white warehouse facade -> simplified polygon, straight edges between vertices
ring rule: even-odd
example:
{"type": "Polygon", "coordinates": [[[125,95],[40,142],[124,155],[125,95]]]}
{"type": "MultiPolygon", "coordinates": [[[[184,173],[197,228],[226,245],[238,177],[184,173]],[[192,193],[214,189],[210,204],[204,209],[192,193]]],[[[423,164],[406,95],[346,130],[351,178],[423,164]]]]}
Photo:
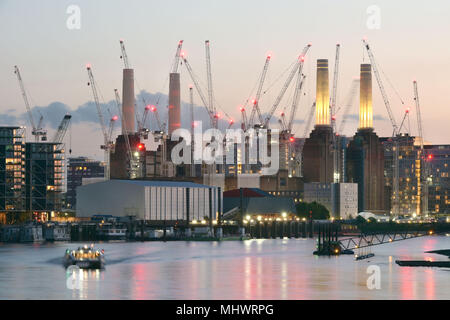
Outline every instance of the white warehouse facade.
{"type": "Polygon", "coordinates": [[[355,218],[358,213],[358,185],[355,183],[326,183],[313,182],[304,184],[304,202],[312,202],[314,201],[326,207],[329,211],[330,217],[348,219],[352,217],[355,218]]]}
{"type": "Polygon", "coordinates": [[[172,181],[134,180],[109,180],[81,186],[77,188],[77,217],[91,217],[95,215],[111,215],[119,217],[133,216],[136,220],[160,220],[173,221],[180,220],[199,221],[207,217],[216,220],[222,207],[222,194],[220,188],[203,185],[190,182],[172,181]]]}

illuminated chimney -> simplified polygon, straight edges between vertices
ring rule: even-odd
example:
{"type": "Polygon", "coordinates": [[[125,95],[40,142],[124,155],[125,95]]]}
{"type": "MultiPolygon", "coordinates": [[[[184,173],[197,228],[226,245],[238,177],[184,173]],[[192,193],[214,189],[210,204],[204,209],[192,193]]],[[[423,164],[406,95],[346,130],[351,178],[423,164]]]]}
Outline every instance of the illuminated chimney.
{"type": "Polygon", "coordinates": [[[169,112],[168,116],[169,118],[169,135],[171,135],[175,130],[180,128],[181,124],[180,117],[181,112],[180,105],[180,73],[170,73],[169,92],[169,112]]]}
{"type": "Polygon", "coordinates": [[[372,88],[371,65],[369,64],[361,64],[360,71],[360,98],[359,121],[359,129],[373,128],[373,121],[372,98],[372,88]]]}
{"type": "Polygon", "coordinates": [[[122,125],[122,134],[131,134],[135,133],[135,103],[134,80],[134,69],[123,69],[123,74],[122,109],[123,114],[122,125]]]}
{"type": "Polygon", "coordinates": [[[329,102],[330,104],[329,84],[328,61],[327,59],[317,59],[317,67],[316,90],[316,126],[330,126],[330,109],[329,102]]]}

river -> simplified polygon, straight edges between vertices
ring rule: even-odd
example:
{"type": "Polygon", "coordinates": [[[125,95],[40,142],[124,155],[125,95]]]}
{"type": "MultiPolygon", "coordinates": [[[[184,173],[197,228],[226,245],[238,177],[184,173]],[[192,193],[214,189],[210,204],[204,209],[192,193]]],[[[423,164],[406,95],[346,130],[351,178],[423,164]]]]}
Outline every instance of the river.
{"type": "Polygon", "coordinates": [[[82,244],[72,243],[19,244],[0,244],[0,299],[450,299],[450,268],[418,268],[400,267],[395,264],[395,259],[422,259],[447,260],[445,256],[424,253],[425,251],[450,248],[450,236],[432,236],[384,244],[373,248],[374,257],[367,260],[355,261],[353,256],[323,257],[312,256],[316,241],[309,239],[277,239],[215,242],[120,242],[96,243],[96,247],[105,249],[107,265],[104,270],[81,271],[82,277],[75,287],[68,285],[68,276],[60,261],[66,248],[75,248],[82,244]],[[368,278],[377,275],[379,270],[379,287],[367,284],[368,278]]]}

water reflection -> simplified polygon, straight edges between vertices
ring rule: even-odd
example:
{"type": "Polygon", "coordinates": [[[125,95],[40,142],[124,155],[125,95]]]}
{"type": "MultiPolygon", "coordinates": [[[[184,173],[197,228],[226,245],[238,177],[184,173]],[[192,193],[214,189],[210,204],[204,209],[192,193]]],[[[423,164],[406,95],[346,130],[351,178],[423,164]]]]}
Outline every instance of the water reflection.
{"type": "Polygon", "coordinates": [[[327,257],[312,256],[316,241],[309,239],[290,239],[211,242],[180,242],[104,243],[107,261],[106,270],[81,270],[82,287],[73,291],[66,287],[67,275],[59,260],[68,244],[34,245],[0,245],[0,299],[32,298],[45,299],[236,299],[446,299],[450,294],[450,280],[446,269],[422,268],[402,268],[395,264],[396,259],[422,259],[433,256],[423,252],[450,247],[449,239],[445,237],[434,237],[407,240],[376,247],[373,251],[376,255],[369,260],[355,261],[353,256],[327,257]],[[368,290],[367,285],[367,268],[372,264],[381,268],[381,290],[368,290]]]}

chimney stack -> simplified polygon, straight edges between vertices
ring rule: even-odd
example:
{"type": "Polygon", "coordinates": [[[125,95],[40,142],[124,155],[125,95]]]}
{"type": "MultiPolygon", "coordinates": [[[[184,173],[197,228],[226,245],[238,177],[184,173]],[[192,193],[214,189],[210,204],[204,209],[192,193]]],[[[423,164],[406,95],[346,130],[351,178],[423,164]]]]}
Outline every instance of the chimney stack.
{"type": "Polygon", "coordinates": [[[180,119],[181,115],[180,100],[180,73],[170,73],[169,92],[169,109],[168,113],[169,119],[169,136],[177,129],[181,127],[181,123],[180,119]]]}
{"type": "Polygon", "coordinates": [[[122,107],[123,116],[122,123],[122,134],[132,134],[136,132],[135,123],[135,103],[134,80],[134,69],[123,69],[123,76],[122,107]]]}
{"type": "Polygon", "coordinates": [[[372,89],[371,64],[361,64],[360,69],[360,97],[359,120],[359,129],[364,129],[373,128],[373,120],[372,97],[372,89]]]}
{"type": "Polygon", "coordinates": [[[316,90],[316,126],[330,126],[330,103],[329,82],[328,63],[328,59],[317,59],[317,67],[316,90]]]}

